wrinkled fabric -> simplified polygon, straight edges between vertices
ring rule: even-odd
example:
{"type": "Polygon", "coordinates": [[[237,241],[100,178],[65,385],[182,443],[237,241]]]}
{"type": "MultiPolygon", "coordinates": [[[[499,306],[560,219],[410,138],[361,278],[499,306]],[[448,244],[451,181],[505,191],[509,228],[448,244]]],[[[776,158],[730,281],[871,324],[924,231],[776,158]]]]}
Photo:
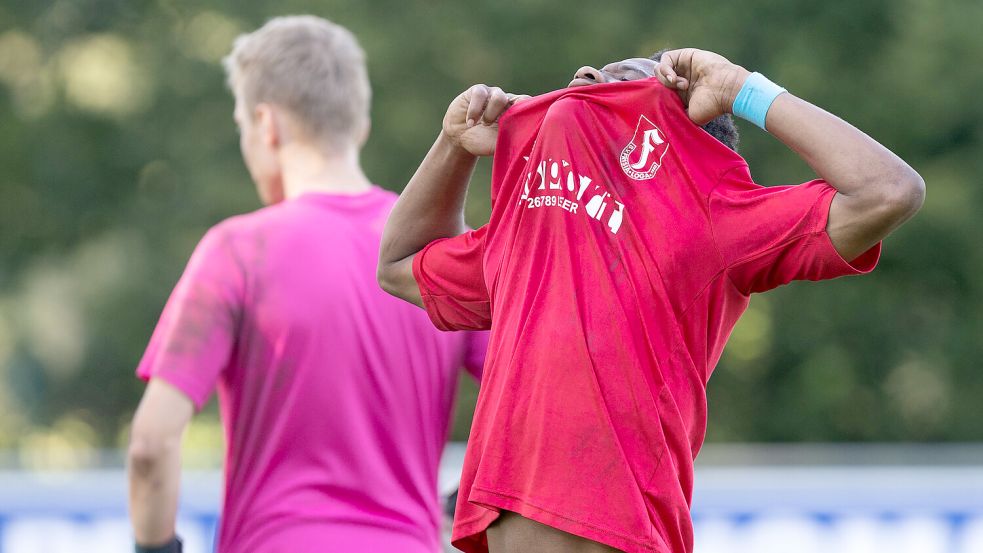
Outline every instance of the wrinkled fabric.
{"type": "Polygon", "coordinates": [[[198,246],[166,306],[138,370],[139,377],[163,379],[189,396],[200,410],[216,387],[227,444],[224,502],[217,545],[218,552],[396,551],[433,553],[439,551],[440,509],[437,492],[437,467],[449,429],[459,369],[464,366],[479,377],[487,338],[485,333],[444,333],[434,330],[421,310],[386,294],[378,286],[375,275],[382,229],[397,195],[377,188],[360,195],[311,194],[226,221],[211,229],[198,246]]]}
{"type": "Polygon", "coordinates": [[[820,280],[869,271],[876,265],[879,245],[850,264],[839,257],[825,230],[829,207],[836,190],[820,180],[796,186],[762,187],[753,182],[744,160],[689,120],[677,95],[653,79],[561,90],[517,104],[502,117],[493,168],[491,220],[485,227],[458,237],[433,242],[414,258],[414,272],[430,318],[438,328],[491,328],[488,357],[465,460],[453,540],[465,552],[487,552],[484,531],[502,509],[628,552],[683,553],[694,549],[690,508],[694,460],[704,439],[707,414],[706,384],[732,329],[749,302],[749,295],[798,279],[820,280]]]}

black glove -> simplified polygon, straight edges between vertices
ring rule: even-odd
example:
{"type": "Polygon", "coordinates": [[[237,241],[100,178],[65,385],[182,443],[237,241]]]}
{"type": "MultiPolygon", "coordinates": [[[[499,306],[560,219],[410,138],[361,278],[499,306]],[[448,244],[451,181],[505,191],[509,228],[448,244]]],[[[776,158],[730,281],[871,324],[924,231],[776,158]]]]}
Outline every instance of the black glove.
{"type": "Polygon", "coordinates": [[[183,549],[182,542],[179,537],[175,536],[174,538],[165,544],[152,547],[143,546],[136,544],[134,549],[135,553],[182,553],[183,549]]]}

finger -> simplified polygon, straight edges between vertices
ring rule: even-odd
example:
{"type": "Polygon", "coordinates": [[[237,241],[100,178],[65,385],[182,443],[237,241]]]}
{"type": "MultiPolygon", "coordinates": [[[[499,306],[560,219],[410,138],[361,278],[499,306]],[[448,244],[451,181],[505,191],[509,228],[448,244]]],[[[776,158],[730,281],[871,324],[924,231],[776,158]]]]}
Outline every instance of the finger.
{"type": "Polygon", "coordinates": [[[512,105],[518,104],[531,98],[531,96],[522,94],[518,95],[516,94],[508,93],[509,100],[509,104],[512,105]]]}
{"type": "Polygon", "coordinates": [[[671,51],[665,53],[662,55],[658,69],[658,73],[664,77],[669,84],[674,84],[678,76],[676,72],[674,59],[671,54],[675,51],[671,51]]]}
{"type": "Polygon", "coordinates": [[[482,84],[471,86],[469,97],[470,95],[466,118],[466,124],[469,128],[474,126],[484,111],[490,94],[488,87],[482,84]]]}
{"type": "Polygon", "coordinates": [[[656,66],[655,75],[658,81],[664,86],[670,88],[674,88],[674,83],[670,82],[667,76],[662,64],[661,63],[656,66]]]}
{"type": "Polygon", "coordinates": [[[508,97],[504,91],[496,86],[490,89],[490,95],[484,112],[482,118],[482,122],[486,124],[493,124],[509,105],[509,101],[508,97]]]}

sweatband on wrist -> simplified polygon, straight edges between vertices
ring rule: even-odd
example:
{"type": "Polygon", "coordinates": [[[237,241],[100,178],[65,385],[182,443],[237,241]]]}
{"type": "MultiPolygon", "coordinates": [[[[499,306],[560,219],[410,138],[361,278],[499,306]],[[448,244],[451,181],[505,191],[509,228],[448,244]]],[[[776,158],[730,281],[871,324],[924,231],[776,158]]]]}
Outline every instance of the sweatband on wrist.
{"type": "Polygon", "coordinates": [[[753,72],[746,80],[734,101],[732,110],[733,114],[754,124],[764,130],[767,113],[775,99],[786,90],[768,79],[758,72],[753,72]]]}
{"type": "Polygon", "coordinates": [[[183,549],[183,544],[179,537],[175,536],[171,541],[163,545],[151,547],[142,546],[136,543],[134,549],[135,553],[182,553],[183,549]]]}

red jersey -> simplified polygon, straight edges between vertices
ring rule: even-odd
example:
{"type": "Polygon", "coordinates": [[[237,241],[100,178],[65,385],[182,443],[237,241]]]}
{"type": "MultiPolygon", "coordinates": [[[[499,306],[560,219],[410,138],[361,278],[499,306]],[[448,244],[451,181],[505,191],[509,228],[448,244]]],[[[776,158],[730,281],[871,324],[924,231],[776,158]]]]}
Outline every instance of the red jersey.
{"type": "Polygon", "coordinates": [[[692,552],[693,538],[689,511],[695,458],[703,442],[706,423],[706,384],[733,326],[747,306],[749,295],[799,279],[819,280],[870,271],[878,261],[879,245],[849,264],[838,255],[825,230],[829,206],[837,191],[821,180],[794,186],[761,187],[753,182],[743,159],[689,120],[678,96],[653,79],[559,90],[519,104],[502,117],[493,170],[492,214],[488,225],[458,237],[433,241],[414,258],[414,272],[430,317],[440,329],[492,328],[486,365],[465,460],[453,540],[464,552],[487,552],[484,531],[501,509],[628,552],[692,552]]]}

